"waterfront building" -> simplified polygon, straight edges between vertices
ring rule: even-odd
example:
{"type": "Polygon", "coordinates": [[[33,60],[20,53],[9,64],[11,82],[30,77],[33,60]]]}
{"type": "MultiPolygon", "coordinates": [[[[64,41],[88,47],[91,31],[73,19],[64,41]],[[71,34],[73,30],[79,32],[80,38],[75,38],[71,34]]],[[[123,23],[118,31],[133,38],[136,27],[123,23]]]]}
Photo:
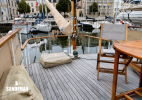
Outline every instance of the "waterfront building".
{"type": "Polygon", "coordinates": [[[16,0],[16,2],[18,5],[20,1],[21,3],[21,0],[16,0]]]}
{"type": "Polygon", "coordinates": [[[30,14],[33,15],[37,13],[36,8],[36,0],[25,0],[25,2],[29,5],[31,10],[30,14]]]}
{"type": "Polygon", "coordinates": [[[87,13],[88,17],[103,17],[107,16],[111,17],[115,16],[113,15],[114,13],[114,0],[87,0],[87,13]],[[91,12],[90,14],[89,9],[89,8],[95,1],[98,5],[98,12],[91,12]]]}
{"type": "Polygon", "coordinates": [[[86,2],[85,1],[87,0],[82,0],[77,3],[76,14],[77,17],[85,17],[86,15],[85,14],[86,4],[85,6],[86,2]]]}
{"type": "Polygon", "coordinates": [[[16,0],[4,0],[7,1],[8,12],[9,18],[9,19],[13,19],[18,17],[18,13],[17,9],[18,5],[17,6],[16,0]]]}
{"type": "Polygon", "coordinates": [[[6,20],[6,17],[8,17],[7,5],[6,0],[0,0],[0,21],[2,21],[6,20]]]}
{"type": "Polygon", "coordinates": [[[114,0],[114,11],[113,14],[115,14],[116,12],[116,10],[119,11],[119,9],[121,9],[121,7],[124,1],[121,0],[114,0]],[[117,3],[118,3],[118,8],[117,8],[117,3]],[[118,9],[118,10],[117,9],[118,9]]]}

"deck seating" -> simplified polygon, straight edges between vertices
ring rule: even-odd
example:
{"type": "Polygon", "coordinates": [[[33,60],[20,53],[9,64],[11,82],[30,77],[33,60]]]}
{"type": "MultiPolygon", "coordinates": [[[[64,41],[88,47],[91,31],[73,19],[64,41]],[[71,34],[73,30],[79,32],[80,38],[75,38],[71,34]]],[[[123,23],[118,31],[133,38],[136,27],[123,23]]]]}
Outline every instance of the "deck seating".
{"type": "MultiPolygon", "coordinates": [[[[105,60],[101,60],[101,57],[109,57],[114,58],[115,52],[115,50],[113,48],[109,49],[101,49],[101,43],[102,39],[107,39],[112,41],[115,40],[125,40],[126,43],[127,39],[127,26],[128,28],[127,24],[123,25],[109,24],[102,24],[101,27],[100,41],[99,44],[99,51],[97,59],[97,65],[96,69],[98,69],[97,78],[99,81],[99,72],[109,73],[113,73],[113,65],[112,68],[104,68],[100,67],[100,62],[107,63],[115,63],[110,61],[105,60]]],[[[125,60],[123,61],[125,62],[121,62],[118,64],[124,64],[124,68],[121,70],[119,70],[119,74],[124,75],[125,75],[125,83],[127,83],[127,68],[128,64],[127,62],[128,56],[124,56],[126,55],[120,57],[125,60]]],[[[130,61],[133,58],[130,58],[129,63],[130,61]]]]}
{"type": "Polygon", "coordinates": [[[45,68],[52,67],[63,64],[70,63],[72,61],[70,57],[65,54],[64,52],[59,52],[61,53],[49,53],[51,54],[47,53],[42,53],[41,55],[40,62],[43,66],[45,68]]]}
{"type": "Polygon", "coordinates": [[[25,68],[23,67],[25,66],[20,65],[18,66],[14,66],[10,67],[10,69],[6,71],[6,72],[3,76],[2,80],[0,82],[0,100],[43,100],[43,99],[42,95],[33,82],[29,76],[25,68]]]}

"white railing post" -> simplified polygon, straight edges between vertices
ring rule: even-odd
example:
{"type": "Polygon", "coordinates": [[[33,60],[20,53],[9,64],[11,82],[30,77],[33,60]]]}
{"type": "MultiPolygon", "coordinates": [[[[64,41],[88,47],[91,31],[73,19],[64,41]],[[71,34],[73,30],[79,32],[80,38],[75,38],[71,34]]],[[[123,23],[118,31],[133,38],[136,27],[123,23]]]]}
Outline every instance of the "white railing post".
{"type": "Polygon", "coordinates": [[[11,37],[11,45],[12,51],[12,55],[14,66],[16,66],[15,59],[14,49],[12,39],[11,37]]]}
{"type": "Polygon", "coordinates": [[[46,42],[45,44],[45,52],[46,50],[46,42]]]}
{"type": "Polygon", "coordinates": [[[30,58],[29,49],[28,51],[28,55],[29,65],[30,63],[30,58]]]}
{"type": "Polygon", "coordinates": [[[90,38],[89,36],[88,43],[88,54],[89,52],[89,48],[90,42],[90,38]]]}
{"type": "Polygon", "coordinates": [[[19,32],[20,42],[22,48],[22,43],[21,32],[19,32]]]}
{"type": "Polygon", "coordinates": [[[69,45],[68,43],[69,50],[68,55],[70,54],[70,36],[68,36],[69,45]]]}
{"type": "Polygon", "coordinates": [[[27,65],[28,65],[27,62],[27,57],[26,50],[26,46],[24,50],[25,51],[24,56],[25,56],[26,64],[27,65]]]}

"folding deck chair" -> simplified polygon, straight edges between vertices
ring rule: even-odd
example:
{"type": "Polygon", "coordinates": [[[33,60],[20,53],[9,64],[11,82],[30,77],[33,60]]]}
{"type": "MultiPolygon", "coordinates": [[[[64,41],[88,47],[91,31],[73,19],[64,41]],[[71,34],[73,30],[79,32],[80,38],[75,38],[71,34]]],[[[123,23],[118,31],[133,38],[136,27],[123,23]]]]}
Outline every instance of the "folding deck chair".
{"type": "MultiPolygon", "coordinates": [[[[109,57],[114,58],[115,56],[115,51],[112,47],[112,49],[101,49],[101,45],[102,39],[111,40],[109,41],[116,40],[124,40],[126,43],[127,39],[127,31],[128,25],[126,24],[123,25],[119,24],[102,24],[101,27],[101,31],[99,45],[99,51],[97,59],[97,65],[96,69],[98,70],[97,76],[97,80],[99,80],[99,72],[108,73],[113,73],[113,65],[112,68],[106,68],[100,67],[100,62],[105,63],[114,63],[114,62],[106,60],[100,60],[101,57],[109,57]]],[[[123,62],[119,62],[119,64],[124,64],[124,68],[122,70],[118,70],[118,73],[121,75],[125,75],[125,82],[127,85],[127,67],[131,61],[132,59],[132,58],[125,55],[120,55],[120,59],[121,58],[125,60],[123,62]],[[127,61],[128,57],[129,59],[127,63],[127,61]]]]}

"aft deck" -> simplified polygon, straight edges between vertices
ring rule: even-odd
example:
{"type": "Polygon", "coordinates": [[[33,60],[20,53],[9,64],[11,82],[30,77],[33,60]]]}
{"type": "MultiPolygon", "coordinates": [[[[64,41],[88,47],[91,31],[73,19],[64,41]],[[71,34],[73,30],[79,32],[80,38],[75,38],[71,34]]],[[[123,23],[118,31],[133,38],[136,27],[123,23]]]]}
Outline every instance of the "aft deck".
{"type": "MultiPolygon", "coordinates": [[[[112,86],[112,82],[113,76],[112,74],[104,73],[100,73],[99,80],[98,82],[97,77],[96,62],[97,54],[84,54],[80,55],[79,54],[80,59],[73,60],[71,63],[58,66],[51,68],[46,68],[48,69],[43,68],[41,64],[39,62],[27,66],[27,70],[31,78],[43,96],[44,100],[111,100],[112,86]]],[[[118,77],[117,88],[117,95],[127,91],[129,91],[138,87],[139,83],[139,77],[133,70],[129,65],[127,70],[128,74],[128,84],[125,84],[125,79],[123,75],[119,75],[118,77]]],[[[102,66],[109,67],[113,68],[113,64],[108,64],[104,63],[100,65],[102,66]]],[[[141,100],[141,98],[134,94],[130,96],[132,97],[136,100],[141,100]]],[[[119,68],[123,67],[119,64],[119,68]]]]}

